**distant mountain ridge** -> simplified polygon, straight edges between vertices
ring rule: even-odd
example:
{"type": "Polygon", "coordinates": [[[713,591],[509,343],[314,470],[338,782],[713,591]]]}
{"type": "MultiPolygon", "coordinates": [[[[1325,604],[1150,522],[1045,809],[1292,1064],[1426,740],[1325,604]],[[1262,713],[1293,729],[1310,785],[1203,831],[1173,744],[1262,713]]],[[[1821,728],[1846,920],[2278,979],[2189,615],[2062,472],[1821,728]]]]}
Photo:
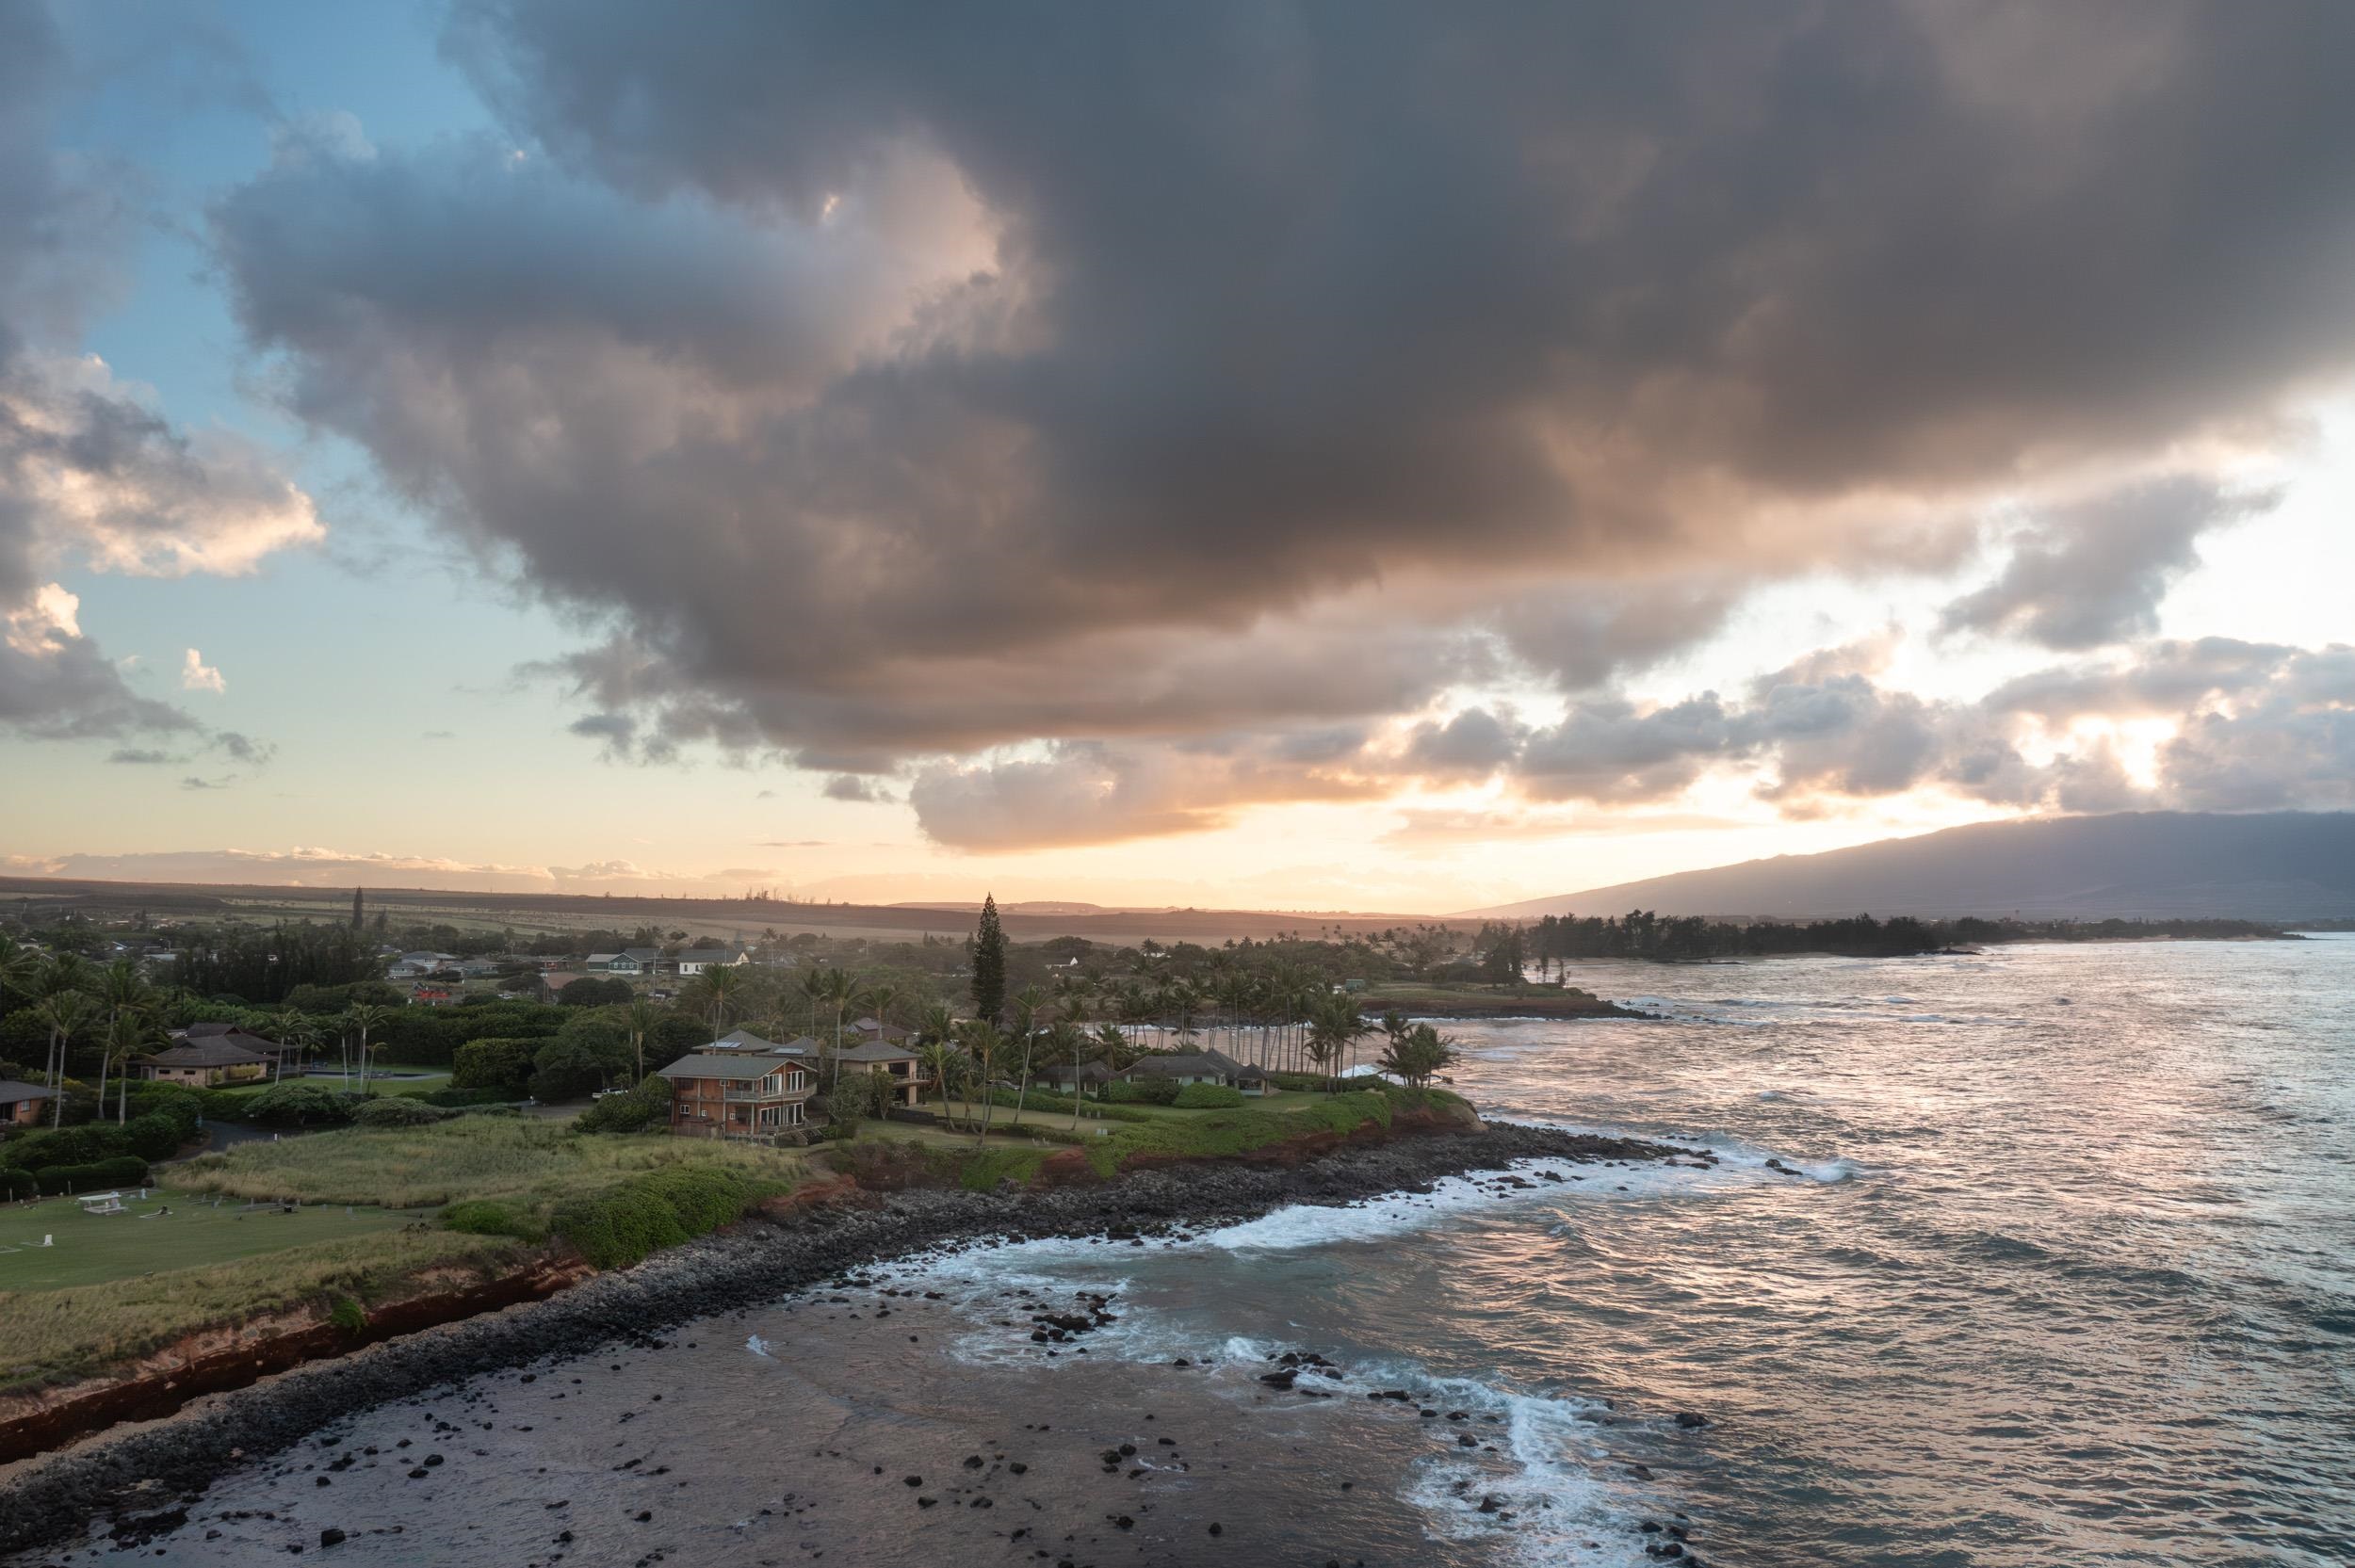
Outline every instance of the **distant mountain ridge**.
{"type": "Polygon", "coordinates": [[[2355,813],[2205,814],[2131,813],[1973,825],[1805,856],[1785,856],[1655,878],[1469,912],[1466,916],[1532,918],[1546,914],[1612,915],[1641,908],[1665,914],[1806,918],[1857,914],[2066,918],[2213,916],[2274,921],[2355,917],[2355,813]]]}

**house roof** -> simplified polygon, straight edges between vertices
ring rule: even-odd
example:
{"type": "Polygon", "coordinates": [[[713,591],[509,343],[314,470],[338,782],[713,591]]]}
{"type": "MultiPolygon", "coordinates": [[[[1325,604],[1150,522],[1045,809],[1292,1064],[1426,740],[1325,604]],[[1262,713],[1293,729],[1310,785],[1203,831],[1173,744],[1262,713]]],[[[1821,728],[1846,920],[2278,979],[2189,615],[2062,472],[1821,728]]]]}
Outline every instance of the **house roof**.
{"type": "Polygon", "coordinates": [[[24,1101],[56,1098],[57,1091],[52,1089],[15,1079],[0,1079],[0,1104],[11,1104],[24,1101]]]}
{"type": "Polygon", "coordinates": [[[818,1043],[806,1036],[782,1044],[760,1036],[749,1029],[739,1028],[731,1031],[714,1043],[715,1047],[729,1047],[745,1052],[776,1055],[803,1055],[816,1051],[818,1043]]]}
{"type": "Polygon", "coordinates": [[[1257,1070],[1249,1068],[1220,1052],[1213,1050],[1201,1053],[1140,1057],[1128,1071],[1132,1075],[1142,1073],[1150,1075],[1181,1075],[1210,1074],[1257,1075],[1257,1070]]]}
{"type": "Polygon", "coordinates": [[[147,1061],[158,1066],[202,1068],[264,1064],[270,1059],[233,1043],[225,1037],[215,1036],[187,1042],[149,1057],[147,1061]]]}
{"type": "Polygon", "coordinates": [[[643,963],[654,962],[661,957],[660,947],[628,947],[616,956],[631,959],[643,963]]]}
{"type": "Polygon", "coordinates": [[[587,956],[584,962],[592,964],[609,962],[625,955],[615,952],[593,952],[587,956]]]}
{"type": "Polygon", "coordinates": [[[687,1078],[718,1078],[735,1080],[755,1080],[796,1064],[779,1058],[756,1055],[696,1053],[682,1058],[658,1071],[658,1075],[667,1079],[687,1078]]]}
{"type": "Polygon", "coordinates": [[[860,1033],[887,1042],[900,1042],[909,1039],[909,1031],[897,1026],[887,1024],[871,1017],[867,1017],[853,1021],[853,1027],[860,1033]]]}
{"type": "MultiPolygon", "coordinates": [[[[1103,1083],[1112,1076],[1110,1069],[1101,1061],[1090,1061],[1082,1064],[1077,1069],[1079,1080],[1085,1083],[1103,1083]]],[[[1060,1081],[1071,1077],[1074,1070],[1068,1063],[1044,1071],[1037,1076],[1048,1081],[1060,1081]]]]}
{"type": "Polygon", "coordinates": [[[869,1042],[841,1050],[835,1055],[837,1061],[874,1063],[901,1060],[918,1060],[916,1052],[879,1042],[869,1042]]]}

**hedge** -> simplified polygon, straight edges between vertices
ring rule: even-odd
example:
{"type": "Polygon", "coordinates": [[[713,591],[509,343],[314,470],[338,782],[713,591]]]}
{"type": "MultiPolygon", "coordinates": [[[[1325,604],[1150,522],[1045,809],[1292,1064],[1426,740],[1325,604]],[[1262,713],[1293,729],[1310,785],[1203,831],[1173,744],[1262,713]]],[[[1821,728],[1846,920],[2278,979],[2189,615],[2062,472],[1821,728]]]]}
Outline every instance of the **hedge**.
{"type": "Polygon", "coordinates": [[[386,1096],[366,1101],[352,1110],[351,1119],[354,1125],[365,1128],[399,1128],[424,1125],[447,1120],[459,1114],[458,1109],[424,1104],[411,1096],[386,1096]]]}
{"type": "Polygon", "coordinates": [[[487,1037],[471,1041],[455,1049],[450,1088],[463,1090],[497,1089],[506,1091],[506,1098],[520,1098],[532,1071],[533,1054],[552,1037],[487,1037]]]}
{"type": "Polygon", "coordinates": [[[1171,1103],[1178,1108],[1202,1109],[1241,1107],[1244,1102],[1244,1096],[1236,1089],[1222,1085],[1196,1083],[1182,1086],[1171,1103]]]}
{"type": "Polygon", "coordinates": [[[1104,1096],[1109,1101],[1116,1103],[1137,1103],[1169,1106],[1175,1104],[1180,1086],[1174,1078],[1148,1077],[1137,1080],[1113,1080],[1104,1086],[1104,1096]]]}
{"type": "MultiPolygon", "coordinates": [[[[1026,1117],[1031,1110],[1068,1114],[1074,1109],[1073,1098],[1059,1091],[1032,1089],[1020,1104],[1026,1117]]],[[[1119,1122],[1137,1122],[1153,1120],[1149,1114],[1126,1105],[1091,1100],[1087,1103],[1086,1114],[1092,1118],[1119,1122]]],[[[1015,1091],[998,1089],[991,1091],[990,1100],[996,1106],[1011,1109],[1016,1107],[1015,1091]]]]}
{"type": "Polygon", "coordinates": [[[749,1180],[739,1172],[723,1168],[679,1166],[646,1173],[597,1196],[568,1201],[557,1208],[551,1227],[597,1269],[630,1267],[658,1251],[708,1232],[739,1218],[750,1204],[783,1188],[777,1184],[749,1180]]]}
{"type": "Polygon", "coordinates": [[[122,1156],[88,1164],[51,1166],[32,1172],[42,1195],[84,1194],[109,1188],[146,1185],[149,1162],[136,1156],[122,1156]]]}
{"type": "Polygon", "coordinates": [[[434,1107],[462,1108],[507,1104],[520,1097],[506,1088],[464,1089],[445,1088],[414,1095],[405,1095],[398,1098],[419,1101],[434,1107]]]}
{"type": "Polygon", "coordinates": [[[39,1195],[38,1181],[29,1170],[0,1168],[0,1201],[16,1201],[39,1195]]]}
{"type": "Polygon", "coordinates": [[[329,1126],[345,1124],[350,1121],[359,1097],[319,1084],[284,1081],[244,1100],[238,1119],[251,1123],[267,1126],[329,1126]]]}

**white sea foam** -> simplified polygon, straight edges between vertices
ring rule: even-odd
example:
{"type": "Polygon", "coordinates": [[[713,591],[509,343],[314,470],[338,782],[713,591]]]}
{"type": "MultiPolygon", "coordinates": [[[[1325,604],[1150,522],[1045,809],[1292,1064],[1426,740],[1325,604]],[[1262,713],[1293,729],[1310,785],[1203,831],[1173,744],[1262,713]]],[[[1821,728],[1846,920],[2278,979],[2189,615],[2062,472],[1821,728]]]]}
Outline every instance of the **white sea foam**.
{"type": "Polygon", "coordinates": [[[771,1343],[756,1333],[747,1337],[744,1348],[755,1355],[769,1359],[773,1359],[771,1343]]]}

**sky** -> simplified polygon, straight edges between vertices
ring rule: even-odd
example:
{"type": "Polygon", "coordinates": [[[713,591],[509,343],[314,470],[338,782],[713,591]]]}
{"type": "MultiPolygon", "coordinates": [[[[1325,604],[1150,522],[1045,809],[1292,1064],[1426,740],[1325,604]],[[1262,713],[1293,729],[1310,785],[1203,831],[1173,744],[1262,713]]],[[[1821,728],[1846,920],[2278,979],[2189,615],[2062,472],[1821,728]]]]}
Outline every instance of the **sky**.
{"type": "Polygon", "coordinates": [[[2355,784],[2355,8],[2339,4],[2015,3],[1112,7],[464,0],[449,5],[0,0],[0,870],[20,875],[887,899],[1003,897],[1435,913],[1999,817],[2110,811],[2347,809],[2355,784]]]}

